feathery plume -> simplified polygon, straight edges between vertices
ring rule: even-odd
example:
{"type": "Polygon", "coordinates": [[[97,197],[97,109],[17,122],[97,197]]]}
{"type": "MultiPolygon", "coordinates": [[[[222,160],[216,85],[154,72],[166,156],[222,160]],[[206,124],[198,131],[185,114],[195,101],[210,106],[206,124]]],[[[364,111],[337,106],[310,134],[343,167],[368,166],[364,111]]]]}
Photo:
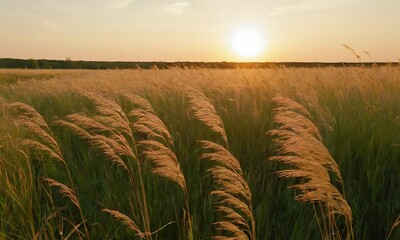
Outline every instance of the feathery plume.
{"type": "Polygon", "coordinates": [[[48,182],[49,186],[56,187],[59,189],[59,193],[64,197],[68,198],[71,202],[79,208],[80,208],[80,206],[76,197],[74,191],[67,186],[57,181],[46,177],[42,177],[42,181],[48,182]]]}
{"type": "Polygon", "coordinates": [[[137,202],[137,206],[140,212],[142,222],[145,230],[150,232],[150,220],[148,212],[146,196],[142,174],[141,165],[140,161],[136,156],[136,145],[132,130],[127,116],[119,104],[115,101],[91,92],[81,92],[80,95],[88,99],[95,108],[95,115],[88,117],[80,113],[67,115],[64,120],[60,119],[55,119],[55,124],[65,127],[82,138],[88,143],[90,147],[98,152],[107,160],[123,168],[127,173],[137,202]],[[136,168],[131,164],[136,163],[136,168]]]}
{"type": "Polygon", "coordinates": [[[60,161],[63,161],[61,151],[56,141],[52,135],[50,130],[45,120],[36,110],[36,109],[26,104],[18,102],[10,103],[5,106],[10,110],[16,112],[15,123],[24,128],[32,134],[33,134],[33,139],[23,139],[22,142],[24,145],[28,145],[38,150],[48,152],[50,156],[60,161]]]}
{"type": "Polygon", "coordinates": [[[151,112],[140,109],[133,109],[129,114],[129,116],[131,116],[135,118],[135,123],[134,121],[133,127],[135,130],[140,131],[140,130],[145,133],[149,134],[149,136],[162,136],[162,138],[165,142],[171,146],[173,145],[173,140],[167,128],[160,118],[159,118],[151,112]]]}
{"type": "Polygon", "coordinates": [[[6,108],[14,110],[19,114],[19,118],[25,119],[29,119],[30,122],[34,123],[44,130],[48,132],[49,133],[51,132],[45,120],[36,110],[36,109],[24,103],[19,102],[15,102],[13,103],[9,103],[5,104],[6,108]]]}
{"type": "MultiPolygon", "coordinates": [[[[16,103],[7,104],[8,109],[15,111],[17,115],[15,118],[17,124],[21,125],[32,134],[32,139],[27,138],[21,140],[22,145],[27,146],[37,151],[43,152],[47,153],[50,157],[62,162],[67,172],[71,185],[74,186],[72,178],[68,166],[63,157],[61,151],[57,142],[52,135],[51,131],[42,115],[36,111],[36,109],[24,103],[14,102],[16,103]]],[[[69,198],[72,203],[78,207],[87,238],[89,234],[78,199],[74,191],[65,185],[55,180],[43,176],[42,180],[47,182],[51,186],[59,187],[59,192],[65,197],[69,198]]]]}
{"type": "Polygon", "coordinates": [[[102,211],[109,214],[113,217],[118,221],[125,225],[127,228],[134,232],[136,236],[138,236],[143,239],[145,238],[145,236],[141,231],[134,221],[124,214],[118,211],[107,209],[102,209],[102,211]]]}
{"type": "Polygon", "coordinates": [[[221,136],[227,146],[227,136],[225,131],[223,122],[217,113],[214,107],[209,100],[204,94],[197,90],[189,86],[186,86],[186,93],[189,98],[189,102],[193,111],[194,111],[196,117],[213,131],[217,133],[221,136]]]}
{"type": "Polygon", "coordinates": [[[150,170],[154,174],[160,176],[172,181],[176,182],[181,188],[185,189],[185,179],[180,167],[179,163],[174,152],[172,152],[169,148],[158,142],[153,140],[145,140],[139,142],[139,145],[143,147],[144,149],[142,153],[146,160],[152,162],[155,166],[150,170]]]}
{"type": "Polygon", "coordinates": [[[22,139],[21,142],[24,145],[32,148],[36,150],[48,153],[50,157],[51,157],[61,162],[64,162],[64,160],[61,155],[53,150],[47,146],[43,144],[38,141],[33,140],[29,139],[22,139]]]}
{"type": "MultiPolygon", "coordinates": [[[[279,155],[271,157],[268,159],[282,162],[293,167],[291,169],[283,170],[277,172],[279,177],[288,178],[299,178],[303,180],[302,183],[289,186],[300,191],[295,199],[302,202],[308,202],[321,204],[325,210],[322,214],[326,214],[327,220],[330,227],[328,231],[334,231],[336,225],[336,221],[334,215],[337,214],[345,217],[348,237],[352,234],[351,224],[352,220],[352,212],[350,207],[344,197],[335,186],[331,184],[330,172],[334,173],[338,181],[343,185],[342,177],[338,166],[322,142],[322,138],[315,124],[310,120],[311,116],[306,109],[299,104],[290,99],[278,96],[273,98],[273,102],[277,105],[274,111],[273,121],[279,125],[276,130],[270,130],[268,134],[275,137],[273,141],[278,147],[277,151],[279,155]]],[[[337,234],[333,232],[326,232],[326,235],[337,234]]],[[[323,218],[323,222],[327,221],[323,218]]]]}
{"type": "Polygon", "coordinates": [[[185,178],[180,168],[179,162],[175,154],[171,149],[173,146],[173,141],[172,136],[163,122],[155,113],[150,103],[143,98],[132,93],[125,92],[122,96],[130,102],[135,108],[127,115],[133,118],[131,125],[136,133],[143,133],[146,135],[146,139],[138,141],[138,146],[142,149],[142,156],[148,161],[152,163],[151,172],[156,175],[177,183],[183,191],[185,203],[184,216],[185,234],[189,240],[193,238],[192,226],[188,198],[189,200],[185,178]]]}
{"type": "Polygon", "coordinates": [[[229,238],[240,239],[255,239],[255,222],[252,211],[251,204],[251,192],[249,187],[242,175],[242,171],[238,160],[226,149],[220,145],[209,141],[199,141],[202,145],[202,149],[207,151],[200,156],[200,159],[207,159],[215,163],[208,171],[214,181],[214,190],[210,193],[218,199],[215,203],[215,210],[221,214],[222,218],[214,223],[218,231],[225,232],[229,232],[228,236],[222,235],[213,236],[213,239],[225,239],[229,238]]]}
{"type": "Polygon", "coordinates": [[[86,92],[81,94],[91,101],[94,105],[98,115],[97,115],[92,118],[104,125],[115,129],[122,134],[126,134],[132,137],[132,133],[127,116],[123,110],[120,105],[119,105],[114,101],[94,93],[86,92]]]}
{"type": "Polygon", "coordinates": [[[109,132],[111,131],[111,129],[103,124],[89,117],[82,115],[84,114],[73,113],[75,114],[70,114],[64,117],[65,120],[69,122],[73,122],[77,124],[83,128],[88,132],[97,134],[109,132]]]}
{"type": "Polygon", "coordinates": [[[338,166],[334,159],[331,156],[328,150],[323,144],[321,135],[318,129],[312,121],[310,113],[302,106],[296,102],[290,99],[277,96],[271,100],[277,104],[276,108],[274,110],[274,116],[273,121],[279,125],[279,129],[269,131],[268,134],[277,137],[274,141],[278,147],[278,151],[284,153],[305,158],[306,159],[312,159],[319,162],[335,174],[339,182],[342,182],[342,177],[338,166]]]}
{"type": "Polygon", "coordinates": [[[359,60],[361,60],[361,56],[352,48],[349,46],[345,44],[342,44],[342,46],[349,50],[353,55],[354,56],[359,60]]]}
{"type": "Polygon", "coordinates": [[[151,113],[155,114],[154,110],[151,104],[145,99],[135,94],[128,92],[127,93],[126,91],[122,93],[122,96],[128,100],[131,104],[135,106],[135,108],[141,109],[147,112],[151,112],[151,113]]]}

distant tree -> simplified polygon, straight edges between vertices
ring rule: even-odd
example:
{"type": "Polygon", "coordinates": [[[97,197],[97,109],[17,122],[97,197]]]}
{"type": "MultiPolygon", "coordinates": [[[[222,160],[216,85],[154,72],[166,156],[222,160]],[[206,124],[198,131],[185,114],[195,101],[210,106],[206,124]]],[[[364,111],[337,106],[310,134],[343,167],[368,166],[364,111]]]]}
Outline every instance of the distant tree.
{"type": "Polygon", "coordinates": [[[67,56],[64,61],[65,63],[64,68],[65,68],[69,69],[74,68],[74,63],[71,58],[72,57],[67,56]]]}
{"type": "Polygon", "coordinates": [[[28,59],[26,62],[26,67],[32,69],[37,69],[39,68],[39,64],[37,60],[35,59],[28,59]]]}

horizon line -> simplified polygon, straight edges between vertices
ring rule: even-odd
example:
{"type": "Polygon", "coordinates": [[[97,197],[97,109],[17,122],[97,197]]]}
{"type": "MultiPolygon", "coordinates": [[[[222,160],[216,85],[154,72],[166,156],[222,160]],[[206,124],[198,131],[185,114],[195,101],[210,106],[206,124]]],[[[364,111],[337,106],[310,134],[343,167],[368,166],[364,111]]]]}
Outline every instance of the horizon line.
{"type": "Polygon", "coordinates": [[[69,59],[65,58],[65,59],[40,58],[22,58],[4,57],[0,57],[0,60],[7,60],[5,59],[12,60],[37,60],[60,61],[84,62],[98,62],[121,63],[251,63],[255,64],[258,63],[260,64],[273,63],[318,63],[326,64],[355,63],[353,64],[360,63],[400,63],[400,59],[397,61],[365,61],[361,60],[355,61],[297,61],[293,60],[287,61],[231,61],[227,60],[217,61],[210,61],[188,60],[177,60],[173,61],[157,60],[87,60],[77,59],[79,60],[69,59]]]}

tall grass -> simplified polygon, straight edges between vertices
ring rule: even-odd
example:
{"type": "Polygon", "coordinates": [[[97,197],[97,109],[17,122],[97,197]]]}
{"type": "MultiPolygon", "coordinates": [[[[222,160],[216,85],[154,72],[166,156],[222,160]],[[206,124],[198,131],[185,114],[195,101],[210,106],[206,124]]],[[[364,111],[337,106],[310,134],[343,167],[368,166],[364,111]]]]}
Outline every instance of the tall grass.
{"type": "Polygon", "coordinates": [[[228,238],[249,239],[400,239],[398,216],[400,212],[399,166],[400,150],[400,125],[397,120],[400,115],[400,69],[389,65],[384,67],[293,69],[284,68],[219,70],[205,69],[134,70],[127,71],[43,72],[34,76],[17,78],[14,72],[11,79],[0,85],[0,218],[0,239],[224,239],[228,238]]]}
{"type": "Polygon", "coordinates": [[[225,239],[229,238],[238,239],[256,239],[255,232],[255,223],[252,208],[252,203],[251,192],[247,183],[243,178],[242,170],[239,161],[227,150],[228,146],[228,141],[223,122],[217,113],[214,107],[204,95],[196,89],[187,87],[187,94],[190,100],[191,107],[196,117],[221,137],[226,148],[218,144],[211,141],[201,141],[202,148],[205,152],[199,157],[202,159],[207,159],[217,164],[210,167],[208,171],[214,182],[214,186],[211,195],[215,195],[218,200],[214,203],[216,212],[218,212],[220,216],[214,224],[218,233],[211,238],[216,239],[225,239]]]}
{"type": "Polygon", "coordinates": [[[338,227],[336,215],[343,216],[345,220],[346,232],[345,239],[351,239],[353,234],[352,227],[352,213],[351,209],[343,194],[331,183],[336,179],[343,190],[343,179],[338,166],[322,142],[323,140],[318,129],[312,121],[310,113],[301,105],[287,98],[280,97],[276,97],[272,100],[277,105],[274,111],[274,122],[280,125],[276,130],[271,130],[267,133],[276,138],[272,141],[278,146],[277,151],[278,155],[268,159],[282,162],[293,167],[292,168],[278,171],[278,176],[285,178],[299,178],[300,182],[289,187],[299,191],[295,199],[301,202],[307,202],[312,203],[320,229],[322,239],[341,239],[342,235],[341,231],[338,227]],[[331,172],[333,177],[329,176],[331,172]]]}

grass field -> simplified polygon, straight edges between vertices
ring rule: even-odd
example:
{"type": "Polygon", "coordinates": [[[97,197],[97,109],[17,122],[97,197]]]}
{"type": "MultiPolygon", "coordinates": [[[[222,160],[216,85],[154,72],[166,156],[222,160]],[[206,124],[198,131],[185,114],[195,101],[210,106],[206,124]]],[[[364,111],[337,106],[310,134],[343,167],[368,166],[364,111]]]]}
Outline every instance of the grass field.
{"type": "Polygon", "coordinates": [[[68,71],[0,70],[0,85],[1,121],[0,128],[0,239],[211,239],[346,239],[400,239],[400,230],[396,228],[400,220],[400,67],[388,66],[381,67],[237,69],[227,70],[204,69],[68,71]]]}

